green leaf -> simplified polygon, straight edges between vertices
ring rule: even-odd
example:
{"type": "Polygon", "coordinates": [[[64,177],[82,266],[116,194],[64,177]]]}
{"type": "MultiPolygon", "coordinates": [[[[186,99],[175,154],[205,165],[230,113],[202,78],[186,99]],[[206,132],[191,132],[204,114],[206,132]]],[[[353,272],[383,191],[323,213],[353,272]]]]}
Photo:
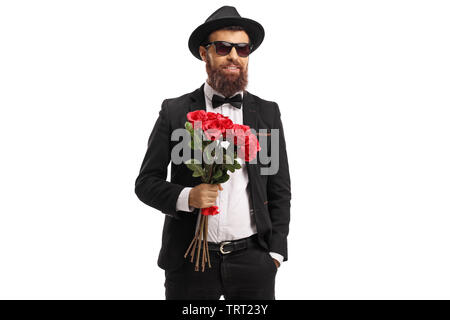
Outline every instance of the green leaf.
{"type": "Polygon", "coordinates": [[[190,159],[186,161],[185,162],[186,166],[191,170],[193,171],[193,177],[203,177],[204,175],[204,171],[201,164],[200,163],[197,159],[190,159]]]}
{"type": "Polygon", "coordinates": [[[235,168],[233,164],[224,164],[224,167],[228,170],[232,172],[236,171],[235,170],[235,168]]]}
{"type": "Polygon", "coordinates": [[[191,141],[190,145],[193,150],[198,150],[202,150],[202,141],[198,136],[198,134],[194,133],[193,134],[193,139],[191,141]],[[195,149],[195,143],[197,144],[197,148],[195,149]]]}
{"type": "Polygon", "coordinates": [[[195,172],[196,171],[198,171],[203,170],[201,166],[202,165],[196,164],[186,164],[187,167],[191,170],[195,172]]]}
{"type": "Polygon", "coordinates": [[[188,120],[185,124],[185,129],[189,131],[192,136],[194,131],[192,125],[188,120]]]}
{"type": "Polygon", "coordinates": [[[217,179],[222,176],[222,170],[220,169],[218,169],[214,174],[212,178],[215,179],[217,179]]]}
{"type": "Polygon", "coordinates": [[[202,172],[196,171],[194,171],[192,175],[194,177],[202,177],[203,176],[202,172]]]}
{"type": "Polygon", "coordinates": [[[227,180],[231,177],[227,174],[225,174],[223,175],[214,182],[217,183],[223,183],[227,181],[229,181],[227,180]]]}

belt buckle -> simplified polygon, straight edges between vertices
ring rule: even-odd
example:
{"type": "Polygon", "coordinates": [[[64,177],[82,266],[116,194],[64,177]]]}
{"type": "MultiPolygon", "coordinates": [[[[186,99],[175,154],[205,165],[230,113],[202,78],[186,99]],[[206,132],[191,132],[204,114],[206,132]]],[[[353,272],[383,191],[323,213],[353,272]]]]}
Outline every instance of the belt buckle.
{"type": "Polygon", "coordinates": [[[219,251],[223,254],[228,254],[232,251],[224,251],[223,249],[224,245],[229,244],[232,242],[224,241],[226,242],[222,242],[220,245],[219,251]]]}

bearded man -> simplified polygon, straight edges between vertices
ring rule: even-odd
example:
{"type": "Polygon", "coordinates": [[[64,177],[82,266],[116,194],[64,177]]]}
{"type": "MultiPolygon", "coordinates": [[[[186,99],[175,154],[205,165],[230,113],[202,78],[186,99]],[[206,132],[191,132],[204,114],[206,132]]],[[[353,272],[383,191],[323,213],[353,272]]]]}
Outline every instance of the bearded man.
{"type": "Polygon", "coordinates": [[[291,189],[286,145],[279,107],[276,102],[267,101],[247,91],[249,55],[259,47],[264,38],[264,29],[257,21],[241,17],[233,6],[223,6],[217,10],[201,25],[192,32],[189,41],[189,49],[196,58],[205,62],[208,79],[197,90],[179,97],[164,100],[157,120],[150,135],[148,146],[140,171],[135,183],[135,193],[141,201],[166,215],[162,235],[162,244],[157,265],[165,270],[165,289],[166,299],[219,299],[223,295],[225,300],[248,299],[275,299],[275,277],[282,262],[287,260],[287,237],[289,232],[291,189]],[[171,133],[176,129],[184,128],[187,113],[197,110],[219,113],[230,118],[234,123],[246,125],[255,130],[258,138],[270,136],[276,130],[279,138],[274,145],[267,144],[267,153],[274,153],[274,147],[278,152],[278,169],[276,173],[263,175],[260,170],[267,165],[241,162],[242,169],[235,171],[224,184],[206,184],[198,177],[193,177],[191,172],[184,163],[178,164],[171,163],[171,180],[166,182],[167,167],[171,161],[171,151],[175,144],[171,139],[171,133]],[[206,268],[203,272],[195,271],[192,263],[183,256],[199,225],[200,209],[215,206],[220,207],[220,213],[209,217],[207,238],[212,268],[206,268]]]}

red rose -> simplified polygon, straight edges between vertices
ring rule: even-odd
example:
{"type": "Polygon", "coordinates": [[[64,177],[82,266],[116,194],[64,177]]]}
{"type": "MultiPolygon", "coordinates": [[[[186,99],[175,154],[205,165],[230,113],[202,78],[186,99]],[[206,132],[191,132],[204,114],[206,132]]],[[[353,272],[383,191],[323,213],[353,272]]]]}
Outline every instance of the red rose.
{"type": "Polygon", "coordinates": [[[220,120],[216,119],[213,119],[209,120],[203,121],[202,126],[202,130],[215,129],[221,130],[220,120]]]}
{"type": "Polygon", "coordinates": [[[195,111],[190,112],[187,114],[187,118],[188,120],[192,125],[194,128],[194,124],[196,121],[200,121],[202,122],[207,120],[208,118],[206,111],[202,110],[197,110],[195,111]]]}
{"type": "Polygon", "coordinates": [[[225,140],[226,138],[226,131],[232,129],[234,125],[232,121],[228,117],[224,118],[226,117],[223,118],[219,120],[220,122],[221,130],[224,137],[225,140]]]}
{"type": "Polygon", "coordinates": [[[249,162],[255,158],[257,154],[257,152],[261,150],[258,139],[257,138],[254,134],[249,134],[251,135],[245,136],[245,144],[242,145],[238,147],[237,152],[237,156],[247,162],[249,162]]]}
{"type": "Polygon", "coordinates": [[[207,119],[210,120],[221,119],[228,118],[228,116],[223,116],[222,114],[218,113],[210,112],[205,113],[207,114],[207,119]]]}
{"type": "Polygon", "coordinates": [[[250,127],[246,125],[234,124],[233,124],[232,128],[228,132],[232,134],[228,136],[227,135],[227,140],[238,146],[244,145],[245,143],[245,137],[251,134],[250,127]]]}
{"type": "Polygon", "coordinates": [[[212,119],[214,120],[207,120],[202,123],[202,129],[205,133],[206,138],[209,140],[214,140],[219,139],[222,134],[221,121],[217,119],[212,119]]]}
{"type": "Polygon", "coordinates": [[[234,124],[233,127],[233,129],[243,129],[241,130],[246,131],[250,129],[250,127],[246,125],[236,124],[234,124]]]}
{"type": "Polygon", "coordinates": [[[215,215],[219,213],[218,208],[218,206],[212,206],[208,208],[202,208],[201,210],[201,214],[206,215],[204,216],[211,215],[215,215]]]}
{"type": "Polygon", "coordinates": [[[202,124],[202,128],[208,140],[214,140],[219,139],[222,134],[225,138],[227,128],[228,129],[231,129],[233,126],[233,122],[229,119],[226,117],[222,117],[224,118],[217,117],[219,118],[204,121],[202,124]]]}

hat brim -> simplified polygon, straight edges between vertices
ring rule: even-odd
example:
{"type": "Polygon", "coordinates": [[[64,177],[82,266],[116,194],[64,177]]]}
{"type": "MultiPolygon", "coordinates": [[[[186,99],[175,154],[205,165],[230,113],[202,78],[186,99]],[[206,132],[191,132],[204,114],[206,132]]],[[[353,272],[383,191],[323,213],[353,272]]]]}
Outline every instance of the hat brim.
{"type": "Polygon", "coordinates": [[[247,33],[253,46],[252,51],[253,52],[259,47],[263,40],[265,34],[264,29],[261,24],[253,20],[247,18],[237,17],[230,17],[228,18],[216,19],[216,20],[207,22],[201,25],[194,30],[191,35],[189,39],[188,45],[191,52],[197,59],[202,60],[199,51],[199,46],[206,40],[210,33],[223,27],[235,25],[243,27],[247,33]]]}

